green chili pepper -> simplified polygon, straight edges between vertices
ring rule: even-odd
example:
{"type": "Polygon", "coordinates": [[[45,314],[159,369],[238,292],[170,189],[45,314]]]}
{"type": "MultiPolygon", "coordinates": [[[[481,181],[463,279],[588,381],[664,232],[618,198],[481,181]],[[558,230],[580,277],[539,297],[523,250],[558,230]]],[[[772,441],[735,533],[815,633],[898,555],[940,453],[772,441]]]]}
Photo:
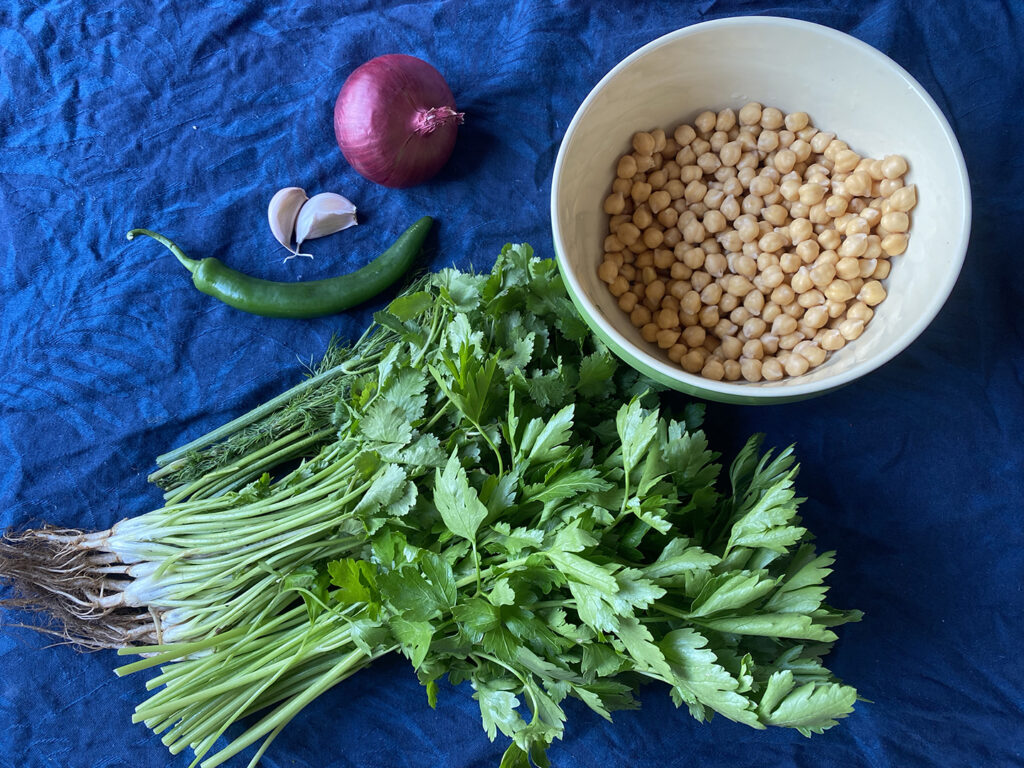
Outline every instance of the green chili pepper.
{"type": "Polygon", "coordinates": [[[130,241],[138,234],[149,236],[166,246],[191,273],[193,282],[200,291],[216,298],[233,307],[253,314],[270,317],[305,318],[335,314],[372,298],[391,285],[409,269],[433,223],[432,217],[423,217],[411,225],[388,249],[367,265],[351,273],[328,279],[291,283],[270,281],[250,276],[229,267],[216,258],[190,259],[172,240],[146,229],[132,229],[126,236],[130,241]]]}

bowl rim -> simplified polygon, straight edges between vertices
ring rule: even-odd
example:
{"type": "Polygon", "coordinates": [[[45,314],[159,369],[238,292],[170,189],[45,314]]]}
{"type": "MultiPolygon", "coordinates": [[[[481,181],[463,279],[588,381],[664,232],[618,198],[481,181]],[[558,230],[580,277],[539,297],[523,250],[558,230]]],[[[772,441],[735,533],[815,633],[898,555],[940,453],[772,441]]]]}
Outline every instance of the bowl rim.
{"type": "Polygon", "coordinates": [[[953,130],[941,109],[925,88],[904,68],[880,50],[853,36],[828,26],[793,18],[767,15],[752,15],[717,19],[696,23],[665,34],[636,49],[607,72],[590,91],[577,109],[564,134],[554,163],[550,201],[550,214],[556,260],[571,298],[597,335],[631,365],[658,381],[679,390],[714,400],[737,403],[780,403],[822,394],[842,386],[881,367],[908,348],[935,318],[952,292],[964,264],[971,232],[972,206],[970,183],[963,153],[953,130]],[[587,296],[576,276],[566,263],[564,240],[558,217],[558,200],[562,182],[566,152],[579,125],[592,103],[611,80],[635,62],[667,44],[719,28],[744,25],[756,27],[784,27],[802,29],[852,47],[883,63],[919,97],[940,128],[955,161],[964,203],[959,242],[953,244],[957,256],[942,282],[918,317],[904,329],[899,341],[886,352],[854,364],[840,374],[819,381],[801,382],[799,377],[785,380],[769,388],[745,382],[713,381],[670,365],[634,344],[603,318],[587,296]]]}

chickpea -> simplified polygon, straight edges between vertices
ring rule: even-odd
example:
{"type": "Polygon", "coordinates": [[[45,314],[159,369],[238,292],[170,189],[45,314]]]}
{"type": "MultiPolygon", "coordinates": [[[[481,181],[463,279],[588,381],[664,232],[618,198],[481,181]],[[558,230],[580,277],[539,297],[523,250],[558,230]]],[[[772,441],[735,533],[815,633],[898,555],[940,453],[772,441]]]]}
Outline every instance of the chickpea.
{"type": "Polygon", "coordinates": [[[908,238],[906,234],[902,233],[891,233],[882,238],[881,243],[881,248],[884,253],[890,256],[900,255],[905,252],[908,244],[908,238]]]}
{"type": "Polygon", "coordinates": [[[625,200],[622,194],[614,192],[605,199],[604,204],[604,213],[611,215],[617,215],[622,213],[625,207],[625,200]]]}
{"type": "Polygon", "coordinates": [[[703,224],[695,219],[685,225],[682,231],[683,238],[686,242],[695,244],[701,242],[705,239],[706,233],[703,224]]]}
{"type": "Polygon", "coordinates": [[[647,177],[646,181],[651,185],[653,190],[659,190],[663,188],[668,181],[668,174],[666,170],[660,169],[661,170],[652,171],[647,177]]]}
{"type": "Polygon", "coordinates": [[[683,329],[681,336],[682,342],[691,348],[701,347],[704,343],[706,338],[706,331],[701,325],[692,325],[683,329]]]}
{"type": "Polygon", "coordinates": [[[816,259],[820,252],[821,247],[817,239],[809,239],[796,243],[795,253],[800,257],[801,261],[806,264],[811,263],[816,259]]]}
{"type": "Polygon", "coordinates": [[[776,357],[765,357],[761,362],[761,373],[764,380],[771,381],[777,381],[783,379],[784,371],[782,365],[776,357]]]}
{"type": "Polygon", "coordinates": [[[909,185],[901,187],[893,192],[889,198],[890,206],[892,211],[908,212],[915,207],[917,202],[916,185],[909,185]]]}
{"type": "Polygon", "coordinates": [[[659,128],[651,131],[651,135],[654,139],[655,143],[654,149],[655,153],[660,153],[666,150],[668,143],[668,139],[664,130],[659,128]]]}
{"type": "Polygon", "coordinates": [[[664,234],[662,230],[655,226],[650,226],[643,231],[643,242],[646,247],[650,249],[654,249],[662,245],[664,238],[664,234]]]}
{"type": "Polygon", "coordinates": [[[651,322],[652,317],[651,312],[646,306],[637,304],[630,314],[630,321],[635,327],[639,328],[651,322]]]}
{"type": "Polygon", "coordinates": [[[839,278],[847,280],[860,276],[860,265],[857,257],[848,256],[844,256],[835,264],[835,273],[839,278]]]}
{"type": "Polygon", "coordinates": [[[683,357],[688,350],[687,345],[677,343],[668,349],[667,354],[668,358],[673,362],[680,363],[683,357]]]}
{"type": "Polygon", "coordinates": [[[814,288],[815,284],[810,274],[810,268],[806,266],[802,266],[793,275],[790,282],[792,289],[797,293],[802,294],[814,288]]]}
{"type": "Polygon", "coordinates": [[[638,301],[637,295],[630,291],[627,291],[618,298],[618,305],[623,312],[627,313],[631,313],[636,306],[638,301]]]}
{"type": "Polygon", "coordinates": [[[785,314],[781,314],[772,321],[771,332],[773,336],[781,337],[795,332],[797,328],[797,320],[785,314]]]}
{"type": "Polygon", "coordinates": [[[687,184],[684,190],[684,198],[688,204],[696,203],[702,200],[708,191],[708,187],[697,178],[687,184]]]}
{"type": "Polygon", "coordinates": [[[816,263],[809,271],[809,276],[816,287],[823,288],[830,285],[836,277],[837,273],[836,267],[827,261],[820,263],[816,263]]]}
{"type": "Polygon", "coordinates": [[[676,344],[680,335],[680,331],[677,329],[663,329],[658,331],[655,337],[656,342],[660,349],[666,350],[676,344]]]}
{"type": "Polygon", "coordinates": [[[738,360],[742,353],[743,342],[735,336],[726,334],[721,337],[721,343],[719,348],[723,357],[727,360],[738,360]]]}
{"type": "Polygon", "coordinates": [[[697,164],[705,174],[713,174],[722,164],[719,155],[709,150],[698,156],[697,160],[697,164]]]}
{"type": "Polygon", "coordinates": [[[702,224],[705,225],[705,230],[713,234],[717,234],[725,229],[728,224],[722,212],[712,209],[703,216],[702,224]]]}
{"type": "Polygon", "coordinates": [[[632,217],[632,221],[634,225],[643,230],[650,226],[654,219],[650,207],[646,204],[642,204],[644,205],[638,206],[632,217]]]}
{"type": "Polygon", "coordinates": [[[901,177],[907,172],[908,168],[906,160],[901,155],[888,155],[882,159],[880,169],[885,179],[895,179],[901,177]]]}
{"type": "MultiPolygon", "coordinates": [[[[770,290],[775,288],[784,282],[785,276],[780,266],[776,265],[772,265],[762,271],[762,273],[758,276],[761,280],[763,285],[770,290]]],[[[757,285],[756,279],[755,277],[755,285],[757,285]]]]}
{"type": "Polygon", "coordinates": [[[760,123],[763,128],[771,130],[777,130],[784,126],[784,116],[780,109],[773,107],[764,107],[761,111],[761,118],[760,123]]]}
{"type": "Polygon", "coordinates": [[[655,142],[654,138],[650,133],[644,132],[636,132],[632,138],[632,144],[633,148],[638,154],[645,155],[652,155],[655,151],[655,142]]]}
{"type": "Polygon", "coordinates": [[[714,305],[705,306],[697,313],[700,325],[706,328],[713,328],[718,322],[720,320],[718,307],[714,305]]]}
{"type": "Polygon", "coordinates": [[[650,304],[656,307],[660,305],[665,295],[666,289],[665,283],[660,280],[654,280],[645,286],[645,300],[650,302],[650,304]]]}
{"type": "Polygon", "coordinates": [[[763,251],[773,253],[782,249],[786,244],[786,239],[782,234],[773,231],[766,234],[761,237],[758,242],[758,247],[763,251]]]}
{"type": "Polygon", "coordinates": [[[760,315],[764,308],[765,303],[764,294],[759,290],[753,290],[744,297],[742,306],[755,315],[760,315]]]}
{"type": "Polygon", "coordinates": [[[723,380],[725,373],[724,365],[718,359],[710,358],[705,363],[700,372],[702,377],[713,380],[723,380]]]}
{"type": "Polygon", "coordinates": [[[617,298],[621,296],[629,290],[629,281],[621,275],[618,275],[609,285],[609,289],[613,296],[617,298]]]}
{"type": "Polygon", "coordinates": [[[617,167],[617,177],[623,179],[632,179],[638,172],[637,164],[632,155],[625,155],[620,158],[617,167]]]}
{"type": "Polygon", "coordinates": [[[738,141],[730,141],[723,146],[719,153],[720,164],[725,167],[734,168],[739,161],[742,155],[742,147],[738,141]]]}
{"type": "Polygon", "coordinates": [[[673,134],[673,138],[680,147],[687,147],[696,137],[696,132],[693,127],[687,124],[684,124],[677,127],[673,134]]]}
{"type": "Polygon", "coordinates": [[[827,250],[833,250],[839,247],[841,240],[839,232],[834,229],[827,229],[818,235],[817,240],[820,247],[827,250]]]}
{"type": "Polygon", "coordinates": [[[678,221],[679,215],[677,211],[670,207],[666,207],[657,212],[656,221],[667,230],[674,227],[678,221]]]}
{"type": "Polygon", "coordinates": [[[701,134],[709,134],[714,130],[717,119],[716,113],[709,110],[705,110],[699,114],[694,121],[694,125],[697,131],[701,134]]]}
{"type": "Polygon", "coordinates": [[[717,305],[721,299],[723,292],[722,287],[716,282],[709,283],[702,291],[700,295],[702,303],[706,305],[717,305]]]}
{"type": "Polygon", "coordinates": [[[618,276],[618,267],[614,261],[606,259],[602,263],[598,269],[598,275],[601,280],[607,284],[611,285],[618,276]]]}
{"type": "Polygon", "coordinates": [[[755,382],[760,381],[762,377],[761,368],[761,360],[748,357],[742,357],[739,361],[741,375],[747,382],[755,382]]]}
{"type": "Polygon", "coordinates": [[[774,157],[774,167],[782,173],[788,173],[793,170],[796,163],[796,156],[794,152],[787,148],[777,150],[774,157]]]}
{"type": "Polygon", "coordinates": [[[768,328],[767,324],[764,319],[757,317],[751,317],[742,324],[741,329],[742,335],[746,338],[751,340],[756,339],[763,335],[768,328]]]}
{"type": "Polygon", "coordinates": [[[863,279],[866,279],[872,276],[877,266],[878,258],[861,258],[858,262],[858,273],[855,277],[863,279]]]}
{"type": "Polygon", "coordinates": [[[635,204],[641,204],[646,202],[652,193],[652,189],[651,185],[645,182],[637,181],[633,183],[630,194],[635,204]]]}
{"type": "Polygon", "coordinates": [[[809,364],[810,368],[816,367],[824,362],[827,356],[827,352],[812,340],[805,340],[797,344],[793,350],[794,354],[804,358],[809,364]]]}
{"type": "Polygon", "coordinates": [[[792,354],[787,357],[784,365],[784,369],[787,375],[794,376],[798,376],[806,373],[810,366],[808,361],[802,356],[798,354],[792,354]]]}
{"type": "Polygon", "coordinates": [[[871,194],[871,178],[865,171],[857,171],[850,174],[843,183],[843,187],[847,195],[854,198],[862,198],[871,194]]]}
{"type": "Polygon", "coordinates": [[[822,154],[825,150],[835,138],[835,134],[827,132],[817,132],[810,141],[812,151],[816,154],[822,154]]]}
{"type": "Polygon", "coordinates": [[[885,214],[881,217],[880,226],[890,233],[896,233],[901,234],[906,232],[909,227],[909,217],[905,212],[899,211],[894,211],[885,214]]]}
{"type": "Polygon", "coordinates": [[[637,242],[642,231],[631,222],[626,222],[620,225],[615,235],[620,242],[626,246],[630,246],[637,242]]]}
{"type": "Polygon", "coordinates": [[[789,213],[783,205],[773,204],[762,210],[761,215],[763,220],[766,221],[774,227],[782,227],[789,217],[789,213]]]}
{"type": "Polygon", "coordinates": [[[827,351],[835,351],[840,349],[845,345],[847,340],[838,329],[829,329],[824,332],[819,343],[822,348],[827,351]]]}
{"type": "Polygon", "coordinates": [[[846,319],[839,324],[838,329],[843,338],[849,341],[857,339],[864,332],[865,323],[861,320],[846,319]]]}
{"type": "MultiPolygon", "coordinates": [[[[798,138],[787,147],[795,154],[798,164],[802,163],[806,164],[811,157],[811,148],[809,143],[805,140],[798,138]]],[[[819,183],[821,180],[815,180],[814,183],[819,183]]]]}
{"type": "Polygon", "coordinates": [[[764,130],[759,135],[757,141],[757,150],[760,152],[769,153],[773,152],[779,148],[779,138],[778,133],[774,130],[764,130]]]}
{"type": "MultiPolygon", "coordinates": [[[[849,149],[848,144],[843,140],[833,139],[823,151],[824,159],[834,164],[839,153],[849,149]]],[[[857,165],[855,161],[850,167],[851,169],[857,165]]],[[[859,162],[859,156],[856,161],[859,162]]]]}
{"type": "Polygon", "coordinates": [[[846,319],[853,320],[860,320],[867,324],[874,315],[874,310],[868,304],[863,301],[858,300],[849,305],[846,314],[846,319]]]}
{"type": "Polygon", "coordinates": [[[643,174],[655,167],[657,161],[654,156],[646,155],[641,155],[635,152],[631,155],[633,158],[637,165],[637,170],[639,174],[643,174]]]}
{"type": "Polygon", "coordinates": [[[706,255],[704,265],[704,269],[709,276],[717,278],[723,276],[728,267],[728,261],[726,257],[719,252],[713,252],[706,255]]]}
{"type": "Polygon", "coordinates": [[[754,290],[754,285],[747,277],[741,274],[734,274],[728,277],[727,285],[726,289],[729,294],[741,299],[754,290]]]}
{"type": "Polygon", "coordinates": [[[863,285],[857,295],[857,298],[868,306],[873,307],[882,302],[886,297],[886,292],[881,283],[877,280],[870,280],[863,285]]]}
{"type": "Polygon", "coordinates": [[[795,293],[789,284],[783,283],[773,289],[770,295],[770,300],[775,303],[781,306],[785,306],[793,302],[796,297],[795,293]]]}
{"type": "Polygon", "coordinates": [[[803,323],[809,327],[815,329],[823,328],[827,323],[829,319],[827,310],[824,305],[817,305],[807,308],[802,319],[803,323]]]}
{"type": "Polygon", "coordinates": [[[762,105],[756,102],[749,102],[740,109],[738,114],[739,124],[743,126],[750,126],[759,124],[762,116],[762,105]]]}

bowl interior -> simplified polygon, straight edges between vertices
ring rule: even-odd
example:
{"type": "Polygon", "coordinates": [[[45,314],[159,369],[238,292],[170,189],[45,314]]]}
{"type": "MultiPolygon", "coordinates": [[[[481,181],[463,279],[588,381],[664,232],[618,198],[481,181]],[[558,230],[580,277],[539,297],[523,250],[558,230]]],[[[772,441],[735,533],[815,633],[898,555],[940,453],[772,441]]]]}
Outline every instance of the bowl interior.
{"type": "Polygon", "coordinates": [[[962,155],[948,124],[930,97],[905,71],[875,49],[840,32],[809,23],[768,17],[750,17],[709,22],[685,28],[648,44],[613,69],[588,96],[567,131],[556,164],[552,193],[552,215],[556,248],[570,290],[595,329],[648,372],[714,399],[792,398],[832,389],[884,363],[906,347],[932,320],[950,292],[965,256],[970,215],[969,189],[962,155]],[[685,373],[654,346],[644,342],[596,274],[608,222],[601,205],[610,188],[618,156],[629,150],[633,132],[661,127],[670,133],[680,122],[690,122],[704,109],[737,108],[750,101],[809,114],[816,128],[833,133],[863,156],[905,155],[911,168],[905,180],[918,186],[918,204],[912,212],[909,246],[905,254],[893,258],[893,268],[885,283],[888,294],[862,336],[804,376],[775,382],[715,382],[685,373]]]}

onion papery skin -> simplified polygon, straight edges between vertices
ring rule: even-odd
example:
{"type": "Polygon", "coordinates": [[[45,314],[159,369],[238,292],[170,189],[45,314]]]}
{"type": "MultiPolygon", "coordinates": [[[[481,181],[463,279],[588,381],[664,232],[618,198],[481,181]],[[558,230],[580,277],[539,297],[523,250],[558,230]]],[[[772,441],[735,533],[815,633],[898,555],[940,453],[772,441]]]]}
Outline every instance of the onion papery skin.
{"type": "Polygon", "coordinates": [[[391,188],[407,188],[424,182],[440,171],[452,154],[462,113],[456,112],[454,96],[444,78],[433,66],[418,58],[403,54],[387,54],[372,59],[353,71],[341,88],[334,107],[334,125],[337,142],[346,160],[361,175],[372,182],[391,188]]]}

